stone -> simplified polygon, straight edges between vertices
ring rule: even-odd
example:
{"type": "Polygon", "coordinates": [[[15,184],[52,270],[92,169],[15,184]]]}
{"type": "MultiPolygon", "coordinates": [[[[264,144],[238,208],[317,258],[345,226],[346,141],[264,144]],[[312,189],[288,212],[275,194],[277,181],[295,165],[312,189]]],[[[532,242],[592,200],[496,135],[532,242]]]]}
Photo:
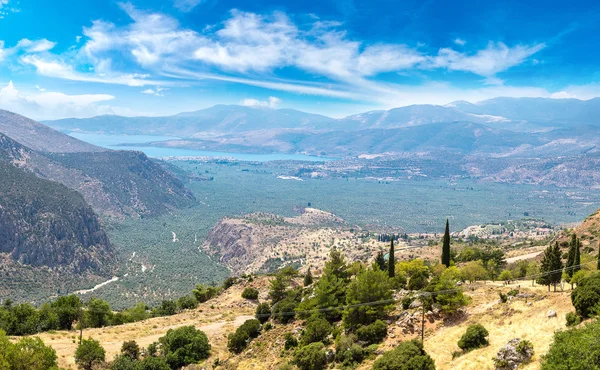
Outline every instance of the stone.
{"type": "Polygon", "coordinates": [[[510,341],[498,351],[497,356],[493,359],[495,366],[495,370],[516,370],[521,364],[529,362],[533,356],[534,352],[530,342],[523,341],[519,338],[515,338],[510,341]]]}
{"type": "Polygon", "coordinates": [[[419,300],[418,299],[414,300],[410,305],[409,308],[413,309],[414,308],[420,308],[422,306],[422,302],[419,300]]]}
{"type": "Polygon", "coordinates": [[[549,310],[547,313],[547,317],[549,318],[553,318],[557,317],[557,314],[555,310],[549,310]]]}

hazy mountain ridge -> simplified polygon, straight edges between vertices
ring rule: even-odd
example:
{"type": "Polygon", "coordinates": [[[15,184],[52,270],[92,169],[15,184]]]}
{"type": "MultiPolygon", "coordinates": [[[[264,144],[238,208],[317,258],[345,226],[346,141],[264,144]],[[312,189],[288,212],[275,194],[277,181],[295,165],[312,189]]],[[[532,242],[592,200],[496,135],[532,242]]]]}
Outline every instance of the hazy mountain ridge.
{"type": "Polygon", "coordinates": [[[141,152],[108,150],[83,142],[19,115],[0,110],[0,136],[4,132],[5,144],[10,139],[22,145],[5,145],[0,148],[5,150],[4,156],[9,156],[14,163],[35,173],[38,177],[58,182],[81,193],[94,210],[103,216],[114,218],[149,216],[165,213],[174,208],[187,207],[195,202],[194,196],[175,176],[141,152]],[[22,139],[40,149],[34,149],[20,142],[22,139]]]}

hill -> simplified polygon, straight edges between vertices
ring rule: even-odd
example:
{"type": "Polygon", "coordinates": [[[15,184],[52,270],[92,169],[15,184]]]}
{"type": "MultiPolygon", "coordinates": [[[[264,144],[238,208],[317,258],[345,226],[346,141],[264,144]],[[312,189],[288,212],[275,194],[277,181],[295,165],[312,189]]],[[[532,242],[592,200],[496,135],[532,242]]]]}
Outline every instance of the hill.
{"type": "Polygon", "coordinates": [[[19,115],[0,110],[0,151],[4,151],[4,156],[20,167],[28,170],[42,178],[58,182],[81,193],[96,212],[105,217],[120,219],[127,217],[153,216],[166,213],[175,208],[187,207],[195,202],[195,198],[176,176],[141,152],[107,150],[83,142],[19,115]]]}

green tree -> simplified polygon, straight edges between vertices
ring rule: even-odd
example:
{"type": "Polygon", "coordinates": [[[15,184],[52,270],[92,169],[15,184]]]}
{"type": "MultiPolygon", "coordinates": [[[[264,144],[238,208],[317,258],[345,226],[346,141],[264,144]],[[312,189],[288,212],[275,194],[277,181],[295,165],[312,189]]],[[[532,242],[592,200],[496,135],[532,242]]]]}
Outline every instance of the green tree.
{"type": "Polygon", "coordinates": [[[61,296],[54,302],[51,305],[58,317],[59,323],[59,328],[63,330],[71,330],[73,322],[77,320],[81,311],[82,303],[77,295],[70,295],[68,296],[61,296]]]}
{"type": "Polygon", "coordinates": [[[392,301],[392,291],[389,279],[384,272],[379,270],[368,269],[362,271],[348,286],[346,298],[346,303],[349,306],[345,311],[343,316],[345,328],[355,329],[358,325],[367,325],[372,323],[379,319],[384,318],[390,308],[392,301]],[[376,302],[378,304],[369,304],[376,302]],[[368,305],[360,305],[368,303],[368,305]]]}
{"type": "Polygon", "coordinates": [[[579,238],[577,241],[575,252],[574,262],[572,271],[573,271],[571,276],[581,270],[581,241],[579,238]]]}
{"type": "Polygon", "coordinates": [[[421,342],[417,340],[401,342],[396,348],[383,354],[384,355],[374,363],[372,370],[435,370],[435,366],[434,362],[431,358],[425,351],[421,342]]]}
{"type": "Polygon", "coordinates": [[[540,273],[542,274],[537,280],[538,284],[548,286],[548,290],[550,290],[550,285],[554,285],[554,291],[556,291],[556,285],[561,282],[563,265],[561,258],[561,252],[557,242],[553,246],[549,245],[544,252],[541,264],[540,273]]]}
{"type": "Polygon", "coordinates": [[[197,284],[195,288],[196,289],[193,289],[192,293],[196,299],[199,303],[203,303],[217,296],[219,292],[219,290],[217,287],[209,286],[201,284],[197,284]]]}
{"type": "Polygon", "coordinates": [[[308,319],[304,330],[301,337],[301,342],[305,345],[312,343],[318,342],[322,342],[333,332],[333,328],[327,320],[320,316],[314,316],[308,319]]]}
{"type": "Polygon", "coordinates": [[[356,335],[359,340],[367,343],[368,344],[375,344],[381,342],[387,335],[387,325],[384,321],[380,320],[376,320],[374,323],[367,325],[359,327],[356,331],[356,335]]]}
{"type": "Polygon", "coordinates": [[[294,354],[294,364],[301,370],[321,370],[325,368],[327,361],[323,343],[319,342],[315,342],[303,347],[297,349],[294,354]]]}
{"type": "Polygon", "coordinates": [[[286,298],[288,288],[290,284],[290,278],[282,273],[280,272],[276,274],[275,279],[272,280],[270,284],[270,289],[269,294],[271,298],[273,305],[282,300],[286,298]]]}
{"type": "Polygon", "coordinates": [[[85,312],[85,319],[84,319],[86,327],[98,328],[106,326],[110,324],[112,313],[109,303],[101,299],[95,298],[91,298],[87,306],[87,310],[85,312]]]}
{"type": "Polygon", "coordinates": [[[481,260],[476,261],[472,261],[468,262],[460,269],[461,273],[461,277],[464,281],[468,281],[471,283],[478,281],[483,280],[489,275],[483,264],[481,260]]]}
{"type": "Polygon", "coordinates": [[[573,272],[572,268],[574,264],[575,258],[575,252],[578,240],[576,235],[577,234],[573,233],[569,245],[566,264],[565,263],[566,273],[568,275],[569,279],[573,276],[573,272]]]}
{"type": "Polygon", "coordinates": [[[44,345],[43,341],[39,338],[33,338],[27,337],[20,340],[13,346],[13,350],[9,352],[9,356],[11,365],[10,370],[43,370],[58,369],[57,364],[57,357],[56,352],[52,347],[44,345]]]}
{"type": "Polygon", "coordinates": [[[311,268],[309,267],[306,274],[305,273],[303,284],[304,282],[304,287],[306,287],[312,285],[313,281],[313,276],[311,270],[311,268]]]}
{"type": "Polygon", "coordinates": [[[0,329],[0,370],[10,370],[10,356],[13,350],[13,344],[9,340],[4,330],[0,329]]]}
{"type": "Polygon", "coordinates": [[[139,370],[170,370],[170,368],[163,358],[157,357],[145,357],[139,364],[139,370]]]}
{"type": "Polygon", "coordinates": [[[500,274],[498,279],[506,283],[509,283],[513,278],[512,272],[509,270],[503,270],[500,274]]]}
{"type": "Polygon", "coordinates": [[[583,318],[587,318],[598,313],[600,310],[600,273],[596,272],[582,279],[576,288],[572,291],[571,296],[572,303],[575,308],[577,313],[583,318]]]}
{"type": "Polygon", "coordinates": [[[159,338],[159,343],[162,344],[162,350],[167,364],[173,369],[177,369],[189,364],[196,363],[201,360],[208,358],[211,348],[208,338],[204,332],[192,326],[185,326],[175,329],[170,329],[165,336],[159,338]]]}
{"type": "Polygon", "coordinates": [[[441,261],[444,266],[449,267],[451,262],[450,257],[451,259],[450,253],[451,255],[450,244],[450,239],[449,220],[447,219],[446,223],[445,232],[443,238],[442,255],[442,259],[441,261]]]}
{"type": "Polygon", "coordinates": [[[129,340],[131,341],[127,341],[123,342],[121,349],[121,354],[132,359],[132,360],[136,360],[138,359],[140,354],[140,350],[139,346],[135,340],[129,340]]]}
{"type": "Polygon", "coordinates": [[[384,255],[383,251],[379,251],[376,256],[375,260],[375,264],[380,270],[384,271],[388,270],[388,265],[385,259],[385,255],[384,255]]]}
{"type": "MultiPolygon", "coordinates": [[[[315,307],[319,309],[327,309],[344,305],[346,298],[346,291],[349,281],[348,267],[341,252],[334,248],[330,251],[330,257],[326,264],[322,275],[316,284],[315,289],[315,307]]],[[[326,318],[330,321],[335,321],[340,319],[342,315],[342,309],[325,311],[326,318]]]]}
{"type": "Polygon", "coordinates": [[[388,277],[390,278],[394,278],[395,274],[395,254],[394,243],[394,239],[393,234],[390,241],[390,246],[388,258],[388,277]]]}
{"type": "Polygon", "coordinates": [[[75,361],[78,366],[85,370],[91,370],[97,365],[105,361],[105,351],[98,341],[91,339],[83,339],[77,348],[75,354],[75,361]]]}

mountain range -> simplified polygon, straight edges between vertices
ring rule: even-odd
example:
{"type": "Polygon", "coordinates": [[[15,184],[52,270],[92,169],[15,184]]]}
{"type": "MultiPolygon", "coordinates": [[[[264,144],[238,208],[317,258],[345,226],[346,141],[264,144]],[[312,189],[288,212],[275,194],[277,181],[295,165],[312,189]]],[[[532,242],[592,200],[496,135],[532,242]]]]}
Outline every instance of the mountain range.
{"type": "Polygon", "coordinates": [[[474,103],[459,101],[444,105],[415,105],[385,110],[367,112],[337,119],[290,109],[220,105],[205,109],[166,117],[138,117],[100,116],[87,119],[64,119],[45,123],[58,130],[118,134],[174,135],[181,139],[149,143],[149,145],[223,151],[303,153],[341,157],[365,154],[416,152],[426,151],[434,153],[450,151],[461,154],[483,154],[497,156],[520,156],[531,157],[564,154],[583,154],[596,151],[600,140],[600,99],[582,100],[570,99],[519,98],[497,98],[474,103]]]}

